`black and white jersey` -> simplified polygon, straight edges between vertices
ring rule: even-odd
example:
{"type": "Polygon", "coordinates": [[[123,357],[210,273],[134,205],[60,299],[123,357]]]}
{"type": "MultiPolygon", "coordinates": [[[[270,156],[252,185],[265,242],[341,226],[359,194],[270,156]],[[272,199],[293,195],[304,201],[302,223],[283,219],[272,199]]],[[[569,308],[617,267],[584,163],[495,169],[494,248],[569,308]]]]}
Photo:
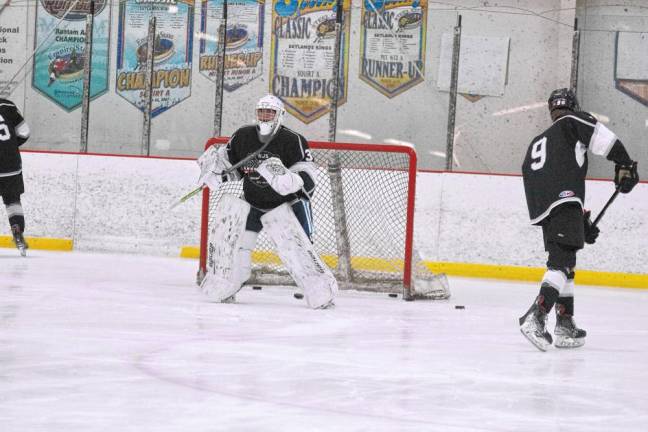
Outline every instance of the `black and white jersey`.
{"type": "Polygon", "coordinates": [[[568,202],[578,203],[582,207],[585,200],[585,180],[588,166],[587,151],[607,158],[618,139],[614,133],[587,112],[574,112],[557,119],[546,131],[534,138],[528,149],[522,167],[523,180],[530,219],[532,224],[539,224],[555,207],[568,202]]]}
{"type": "Polygon", "coordinates": [[[0,177],[5,177],[20,174],[22,169],[20,153],[18,148],[29,138],[29,129],[20,112],[14,103],[6,99],[0,98],[0,177]]]}
{"type": "MultiPolygon", "coordinates": [[[[279,158],[286,167],[300,175],[304,181],[304,188],[311,196],[315,186],[313,158],[306,139],[301,135],[282,125],[266,147],[256,156],[237,169],[243,180],[244,199],[252,206],[263,210],[273,209],[285,202],[291,202],[297,198],[297,194],[290,194],[285,196],[279,195],[255,169],[264,161],[272,157],[279,158]]],[[[256,126],[251,125],[240,128],[232,136],[227,145],[227,152],[230,163],[234,165],[265,145],[258,137],[256,126]]]]}

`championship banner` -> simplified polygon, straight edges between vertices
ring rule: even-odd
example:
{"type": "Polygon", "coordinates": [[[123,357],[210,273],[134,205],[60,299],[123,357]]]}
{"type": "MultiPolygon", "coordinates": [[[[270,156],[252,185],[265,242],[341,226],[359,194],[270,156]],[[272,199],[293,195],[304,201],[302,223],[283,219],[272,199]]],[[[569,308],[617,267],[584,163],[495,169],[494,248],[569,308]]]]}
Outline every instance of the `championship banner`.
{"type": "MultiPolygon", "coordinates": [[[[294,0],[274,0],[272,14],[272,29],[270,79],[270,92],[282,100],[288,112],[303,122],[308,124],[329,112],[333,94],[333,64],[335,49],[336,0],[326,0],[314,2],[294,0]]],[[[347,100],[348,54],[350,27],[350,8],[351,0],[343,0],[343,21],[341,31],[341,40],[338,107],[347,100]]]]}
{"type": "Polygon", "coordinates": [[[147,40],[149,17],[156,16],[156,30],[153,51],[154,70],[153,75],[152,109],[151,116],[155,117],[191,96],[191,78],[194,8],[194,0],[120,0],[117,57],[116,93],[144,112],[145,102],[144,98],[146,79],[145,75],[147,52],[147,40]]]}
{"type": "MultiPolygon", "coordinates": [[[[261,76],[263,67],[263,33],[265,0],[227,0],[227,9],[228,13],[226,36],[225,72],[223,88],[231,92],[261,76]]],[[[223,0],[202,0],[201,8],[199,72],[212,81],[216,81],[219,54],[218,33],[222,16],[223,0]]]]}
{"type": "MultiPolygon", "coordinates": [[[[82,103],[85,54],[85,41],[86,15],[90,12],[91,0],[80,0],[54,31],[59,19],[72,5],[75,0],[38,0],[36,9],[35,47],[41,46],[34,56],[32,82],[32,87],[69,112],[79,107],[82,103]]],[[[108,74],[110,21],[111,15],[107,0],[96,0],[93,28],[90,93],[91,100],[108,91],[108,74]]]]}
{"type": "Polygon", "coordinates": [[[362,7],[360,63],[360,78],[386,96],[392,98],[406,91],[424,80],[425,50],[428,5],[427,0],[404,0],[396,2],[390,2],[386,0],[363,0],[362,7]]]}

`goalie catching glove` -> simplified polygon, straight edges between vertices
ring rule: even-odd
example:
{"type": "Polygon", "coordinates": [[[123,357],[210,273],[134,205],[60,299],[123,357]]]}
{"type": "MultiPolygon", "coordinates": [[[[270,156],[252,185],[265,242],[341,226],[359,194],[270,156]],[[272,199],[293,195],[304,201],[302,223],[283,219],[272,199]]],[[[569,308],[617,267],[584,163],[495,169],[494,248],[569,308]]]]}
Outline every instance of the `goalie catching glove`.
{"type": "Polygon", "coordinates": [[[283,196],[291,194],[301,190],[304,185],[303,179],[296,173],[291,171],[285,167],[280,159],[275,157],[271,157],[260,164],[257,171],[277,193],[283,196]]]}
{"type": "Polygon", "coordinates": [[[232,165],[229,161],[226,146],[211,146],[196,160],[201,170],[197,183],[200,186],[206,186],[213,190],[218,188],[222,182],[227,181],[239,180],[238,172],[236,170],[223,174],[226,171],[231,169],[232,165]]]}

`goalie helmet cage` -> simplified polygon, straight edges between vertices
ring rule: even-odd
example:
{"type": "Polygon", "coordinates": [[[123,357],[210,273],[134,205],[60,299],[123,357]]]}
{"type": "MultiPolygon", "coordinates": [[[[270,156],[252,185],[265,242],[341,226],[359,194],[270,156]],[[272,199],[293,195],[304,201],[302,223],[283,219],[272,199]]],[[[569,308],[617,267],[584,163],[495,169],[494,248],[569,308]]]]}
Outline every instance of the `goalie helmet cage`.
{"type": "MultiPolygon", "coordinates": [[[[314,226],[313,242],[315,250],[334,273],[342,289],[394,293],[402,293],[404,299],[426,298],[443,299],[450,297],[445,275],[434,275],[421,261],[413,247],[417,160],[415,149],[409,146],[400,145],[318,142],[308,142],[317,167],[316,188],[311,200],[314,226]]],[[[246,284],[271,285],[295,285],[279,259],[270,241],[261,230],[252,257],[252,275],[246,284]]],[[[217,191],[203,190],[200,249],[199,281],[205,273],[210,229],[215,219],[213,209],[223,194],[242,195],[242,182],[225,182],[217,191]]],[[[205,147],[226,144],[227,138],[219,137],[208,140],[205,147]]]]}

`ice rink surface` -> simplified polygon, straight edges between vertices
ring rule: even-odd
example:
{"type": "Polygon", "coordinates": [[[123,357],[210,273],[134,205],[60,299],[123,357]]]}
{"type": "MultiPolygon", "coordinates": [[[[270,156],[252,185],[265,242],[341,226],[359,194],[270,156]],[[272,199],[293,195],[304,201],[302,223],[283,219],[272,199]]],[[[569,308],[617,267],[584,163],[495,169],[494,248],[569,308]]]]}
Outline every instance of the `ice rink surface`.
{"type": "Polygon", "coordinates": [[[538,352],[518,333],[517,318],[524,313],[537,292],[537,285],[451,278],[452,299],[444,302],[406,302],[383,295],[343,292],[333,310],[311,311],[286,288],[243,289],[238,304],[208,304],[194,285],[196,260],[33,251],[24,259],[13,249],[0,249],[0,428],[1,432],[194,431],[570,431],[648,431],[648,291],[576,286],[576,322],[590,333],[584,348],[538,352]]]}

